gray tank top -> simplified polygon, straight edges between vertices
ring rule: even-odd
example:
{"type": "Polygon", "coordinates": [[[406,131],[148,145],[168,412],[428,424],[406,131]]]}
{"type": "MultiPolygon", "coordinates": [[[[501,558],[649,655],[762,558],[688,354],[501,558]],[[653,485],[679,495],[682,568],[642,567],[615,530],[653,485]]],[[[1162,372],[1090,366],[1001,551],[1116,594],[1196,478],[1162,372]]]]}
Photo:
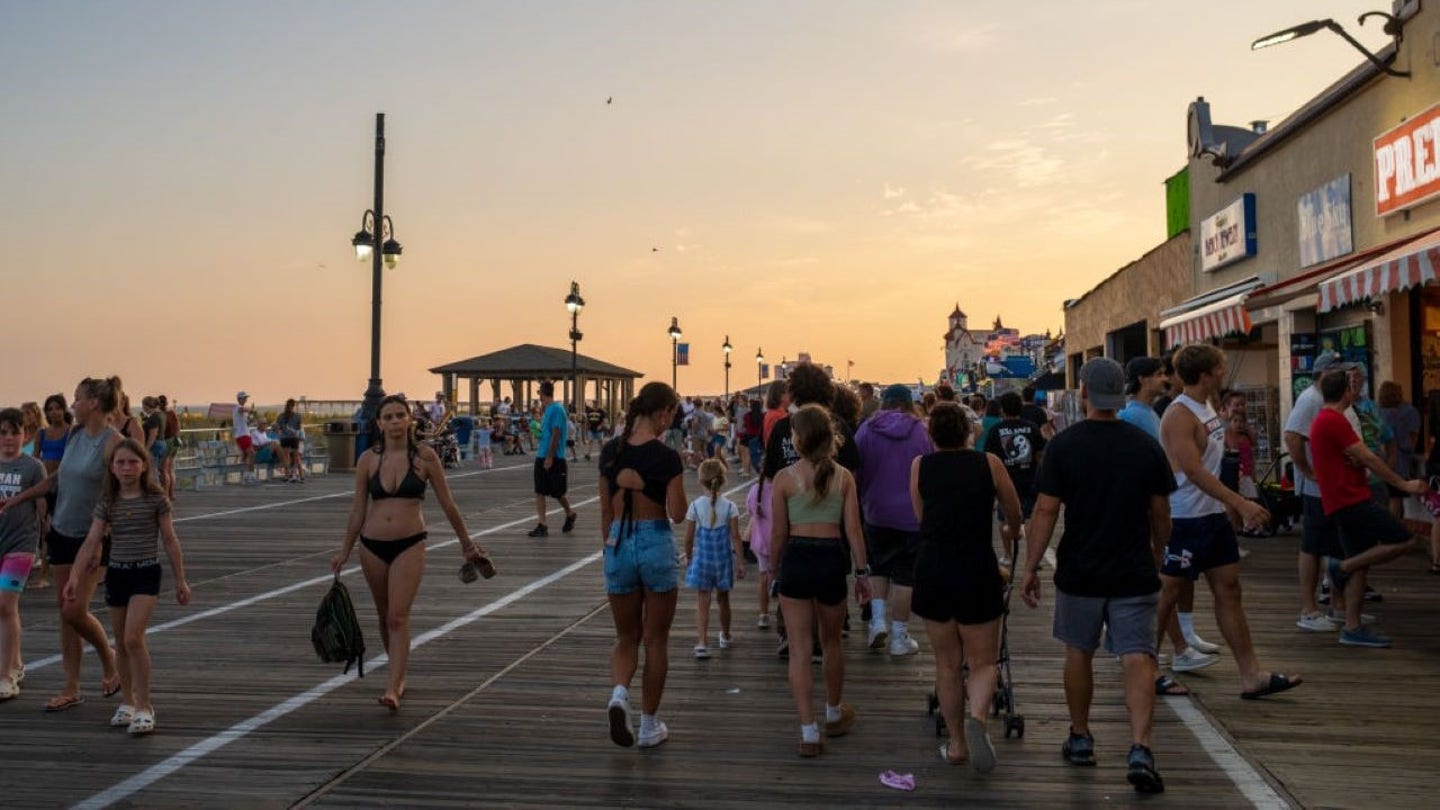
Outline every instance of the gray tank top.
{"type": "Polygon", "coordinates": [[[65,453],[57,473],[58,498],[51,525],[56,532],[67,537],[82,538],[87,534],[92,520],[92,513],[99,499],[106,473],[105,448],[111,437],[118,434],[113,427],[107,427],[95,437],[87,436],[83,429],[75,430],[67,441],[65,453]]]}

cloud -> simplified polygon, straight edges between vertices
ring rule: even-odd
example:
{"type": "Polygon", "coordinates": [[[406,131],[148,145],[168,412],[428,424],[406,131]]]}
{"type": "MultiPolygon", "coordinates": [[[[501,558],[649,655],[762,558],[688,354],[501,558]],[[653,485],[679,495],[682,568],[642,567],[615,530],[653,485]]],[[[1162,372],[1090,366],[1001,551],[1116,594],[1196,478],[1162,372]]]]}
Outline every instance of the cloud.
{"type": "Polygon", "coordinates": [[[1049,149],[1026,138],[1013,138],[995,141],[985,146],[982,153],[964,158],[961,162],[962,166],[972,170],[984,172],[991,171],[1008,175],[1011,184],[1020,188],[1026,188],[1050,185],[1063,177],[1066,166],[1066,160],[1049,149]]]}
{"type": "Polygon", "coordinates": [[[903,187],[893,187],[886,181],[883,191],[883,199],[894,199],[903,196],[907,190],[903,187]]]}
{"type": "Polygon", "coordinates": [[[919,37],[923,43],[943,51],[954,53],[975,53],[987,50],[999,41],[998,32],[1002,29],[998,23],[985,23],[956,26],[937,25],[927,28],[919,37]]]}

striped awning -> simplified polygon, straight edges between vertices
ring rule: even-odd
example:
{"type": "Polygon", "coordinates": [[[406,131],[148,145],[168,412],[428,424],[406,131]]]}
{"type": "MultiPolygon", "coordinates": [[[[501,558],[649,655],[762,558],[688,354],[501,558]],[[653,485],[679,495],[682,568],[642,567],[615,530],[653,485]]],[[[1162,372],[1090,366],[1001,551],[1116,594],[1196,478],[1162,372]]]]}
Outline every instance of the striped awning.
{"type": "Polygon", "coordinates": [[[1319,299],[1318,312],[1326,312],[1370,298],[1404,290],[1440,279],[1440,231],[1435,231],[1366,262],[1352,270],[1324,281],[1319,286],[1319,299]]]}
{"type": "Polygon", "coordinates": [[[1161,312],[1160,328],[1163,332],[1166,348],[1203,341],[1233,333],[1247,333],[1253,328],[1245,303],[1250,293],[1264,285],[1257,276],[1244,281],[1208,292],[1161,312]]]}

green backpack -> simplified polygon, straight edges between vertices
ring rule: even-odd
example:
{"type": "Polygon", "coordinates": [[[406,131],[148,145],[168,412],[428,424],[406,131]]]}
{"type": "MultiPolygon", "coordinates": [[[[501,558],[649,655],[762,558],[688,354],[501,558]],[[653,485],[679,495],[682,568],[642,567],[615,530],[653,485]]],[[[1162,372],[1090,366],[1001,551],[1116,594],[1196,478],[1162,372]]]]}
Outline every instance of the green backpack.
{"type": "Polygon", "coordinates": [[[319,658],[325,662],[344,662],[346,674],[352,664],[356,665],[359,677],[364,677],[363,664],[365,649],[362,631],[348,591],[337,575],[317,610],[315,623],[312,629],[312,643],[319,658]]]}

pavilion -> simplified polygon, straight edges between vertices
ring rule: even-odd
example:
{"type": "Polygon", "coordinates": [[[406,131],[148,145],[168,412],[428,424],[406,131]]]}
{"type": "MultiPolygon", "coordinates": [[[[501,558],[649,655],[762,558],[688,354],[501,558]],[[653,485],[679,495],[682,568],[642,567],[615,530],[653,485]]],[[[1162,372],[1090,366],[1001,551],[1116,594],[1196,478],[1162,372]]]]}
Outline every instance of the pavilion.
{"type": "MultiPolygon", "coordinates": [[[[521,407],[534,401],[532,384],[549,379],[563,386],[563,397],[557,387],[557,400],[566,403],[574,402],[571,392],[571,352],[567,349],[527,344],[519,345],[429,369],[442,377],[442,390],[448,402],[456,402],[456,385],[459,380],[469,381],[469,413],[479,414],[481,380],[488,380],[491,387],[491,402],[499,402],[502,397],[502,385],[508,382],[512,402],[521,407]]],[[[575,358],[578,387],[582,400],[598,400],[602,409],[613,414],[622,411],[634,395],[634,381],[643,374],[578,353],[575,358]]]]}

